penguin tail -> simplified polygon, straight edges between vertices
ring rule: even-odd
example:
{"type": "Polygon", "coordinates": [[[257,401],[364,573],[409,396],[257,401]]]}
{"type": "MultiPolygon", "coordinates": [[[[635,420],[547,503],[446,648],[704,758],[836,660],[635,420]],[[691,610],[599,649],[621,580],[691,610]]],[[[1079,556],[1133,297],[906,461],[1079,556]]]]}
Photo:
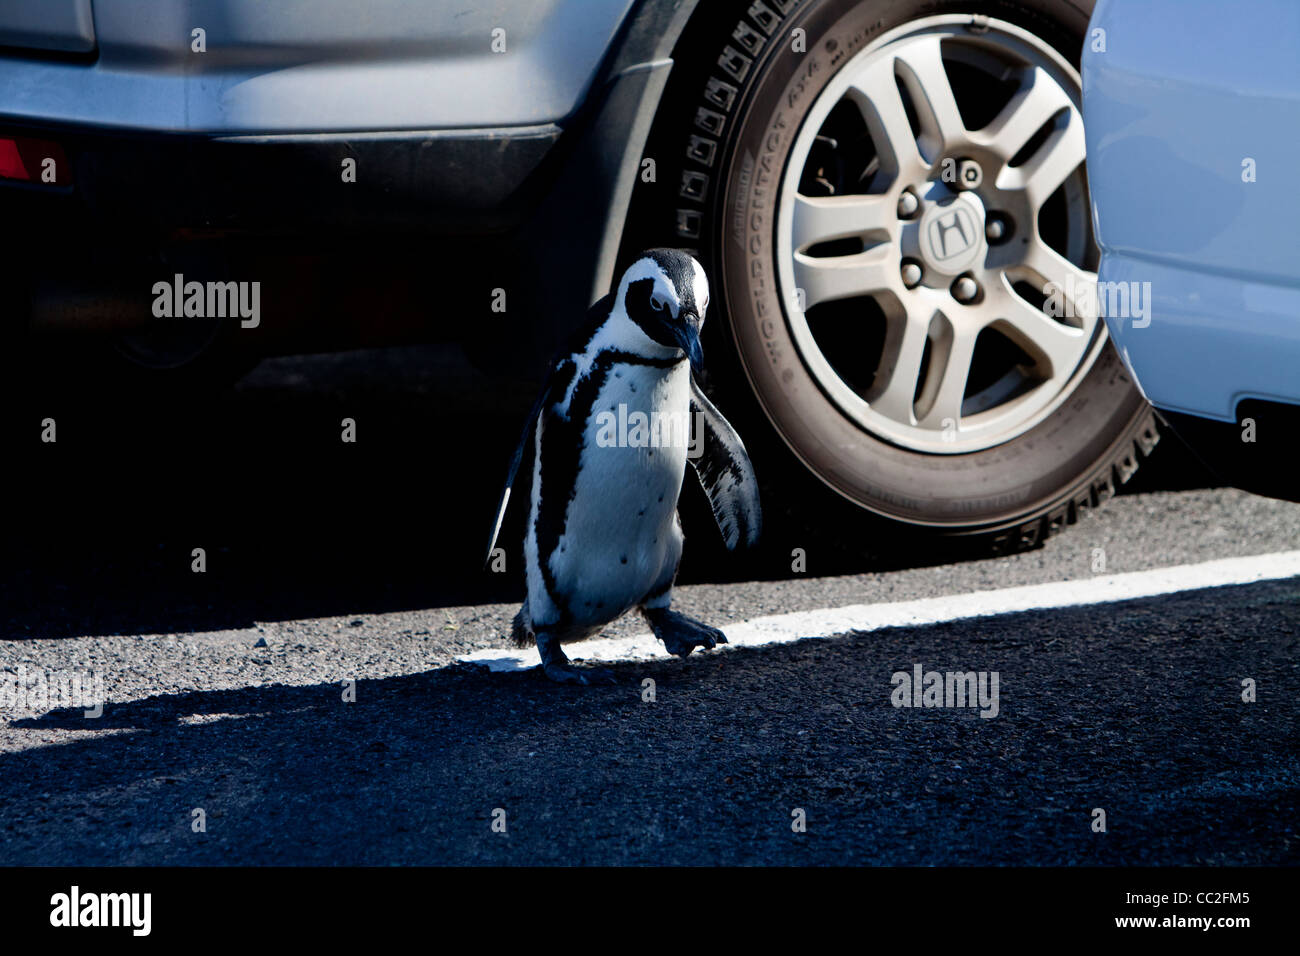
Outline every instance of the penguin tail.
{"type": "Polygon", "coordinates": [[[527,647],[532,645],[535,639],[526,614],[526,608],[521,608],[512,621],[511,640],[517,647],[527,647]]]}

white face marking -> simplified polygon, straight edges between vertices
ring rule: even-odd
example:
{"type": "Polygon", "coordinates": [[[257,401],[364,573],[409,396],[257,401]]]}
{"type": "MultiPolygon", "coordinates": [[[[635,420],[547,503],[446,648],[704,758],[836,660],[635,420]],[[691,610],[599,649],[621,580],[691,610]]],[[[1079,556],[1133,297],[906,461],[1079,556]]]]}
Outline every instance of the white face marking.
{"type": "Polygon", "coordinates": [[[680,311],[680,301],[677,291],[659,266],[652,258],[646,257],[636,261],[627,269],[620,283],[617,294],[617,306],[625,308],[625,298],[628,289],[632,283],[649,278],[655,280],[651,296],[652,307],[658,304],[669,309],[672,316],[676,317],[680,311]]]}
{"type": "Polygon", "coordinates": [[[707,277],[702,266],[692,256],[691,261],[693,272],[693,294],[702,326],[709,300],[709,287],[707,277]]]}
{"type": "Polygon", "coordinates": [[[597,331],[582,354],[574,357],[579,369],[566,391],[562,406],[565,414],[578,380],[589,372],[598,354],[611,349],[627,352],[646,358],[667,359],[681,356],[680,349],[659,344],[649,337],[626,312],[626,294],[631,283],[648,278],[655,279],[654,295],[660,297],[675,316],[680,307],[676,293],[663,271],[653,259],[643,258],[632,264],[624,274],[619,286],[609,318],[597,331]]]}
{"type": "MultiPolygon", "coordinates": [[[[626,312],[626,295],[632,283],[646,279],[654,279],[651,302],[660,301],[675,319],[681,314],[681,302],[677,290],[654,258],[643,257],[630,265],[621,277],[610,316],[593,337],[582,354],[575,357],[579,371],[571,382],[560,406],[565,415],[577,381],[588,373],[600,352],[612,349],[628,352],[645,358],[662,359],[681,357],[681,350],[674,346],[665,346],[653,340],[626,312]]],[[[702,327],[709,297],[709,286],[703,267],[693,257],[689,257],[692,269],[692,291],[702,327]]]]}

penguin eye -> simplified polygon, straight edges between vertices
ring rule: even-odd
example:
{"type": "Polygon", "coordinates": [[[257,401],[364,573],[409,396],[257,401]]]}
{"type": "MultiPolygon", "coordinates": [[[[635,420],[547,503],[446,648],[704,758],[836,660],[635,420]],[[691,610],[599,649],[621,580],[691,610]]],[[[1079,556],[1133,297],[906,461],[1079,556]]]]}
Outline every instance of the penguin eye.
{"type": "Polygon", "coordinates": [[[666,305],[665,301],[656,296],[652,296],[650,302],[652,308],[656,311],[663,311],[666,305]]]}

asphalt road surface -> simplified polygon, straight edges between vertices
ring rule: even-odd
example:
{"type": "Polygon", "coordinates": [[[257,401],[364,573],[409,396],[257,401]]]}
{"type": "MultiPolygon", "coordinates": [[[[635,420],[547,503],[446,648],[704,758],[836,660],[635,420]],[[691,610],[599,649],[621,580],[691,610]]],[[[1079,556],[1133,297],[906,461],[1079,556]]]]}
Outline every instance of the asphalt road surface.
{"type": "MultiPolygon", "coordinates": [[[[1292,578],[1093,605],[907,627],[615,665],[616,686],[556,688],[530,672],[498,675],[456,659],[501,646],[521,592],[516,578],[478,571],[480,536],[526,393],[481,382],[435,349],[268,362],[214,408],[197,414],[162,407],[125,414],[40,395],[9,418],[17,439],[0,589],[0,679],[79,668],[100,673],[107,701],[99,718],[69,706],[0,706],[0,863],[7,864],[1192,864],[1300,863],[1300,579],[1292,578]],[[974,708],[895,708],[891,674],[923,670],[999,673],[998,716],[987,720],[974,708]],[[59,420],[59,443],[42,447],[22,430],[48,413],[59,420]],[[346,448],[336,441],[340,417],[355,417],[362,440],[346,448]],[[206,548],[207,572],[191,573],[192,548],[206,548]],[[1243,679],[1254,681],[1256,700],[1242,701],[1243,679]]],[[[1293,550],[1300,545],[1300,507],[1216,488],[1173,446],[1113,502],[1037,551],[1003,558],[939,564],[882,550],[856,563],[785,528],[746,561],[725,565],[706,542],[712,528],[690,527],[679,608],[723,627],[760,616],[1094,578],[1098,551],[1112,574],[1293,550]],[[790,571],[790,549],[807,549],[807,572],[790,571]]],[[[642,632],[643,622],[625,618],[609,634],[642,632]]]]}

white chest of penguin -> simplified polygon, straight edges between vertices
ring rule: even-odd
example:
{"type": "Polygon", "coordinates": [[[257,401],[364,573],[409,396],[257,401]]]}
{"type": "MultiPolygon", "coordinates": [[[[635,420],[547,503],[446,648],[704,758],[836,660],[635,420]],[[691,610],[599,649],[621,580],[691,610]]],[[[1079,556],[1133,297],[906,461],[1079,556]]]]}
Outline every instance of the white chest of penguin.
{"type": "Polygon", "coordinates": [[[559,551],[552,558],[558,584],[579,589],[591,602],[592,615],[598,617],[636,605],[666,576],[674,572],[681,548],[681,534],[676,515],[690,441],[690,367],[684,360],[667,369],[641,364],[616,364],[608,371],[587,422],[581,459],[559,551]]]}

